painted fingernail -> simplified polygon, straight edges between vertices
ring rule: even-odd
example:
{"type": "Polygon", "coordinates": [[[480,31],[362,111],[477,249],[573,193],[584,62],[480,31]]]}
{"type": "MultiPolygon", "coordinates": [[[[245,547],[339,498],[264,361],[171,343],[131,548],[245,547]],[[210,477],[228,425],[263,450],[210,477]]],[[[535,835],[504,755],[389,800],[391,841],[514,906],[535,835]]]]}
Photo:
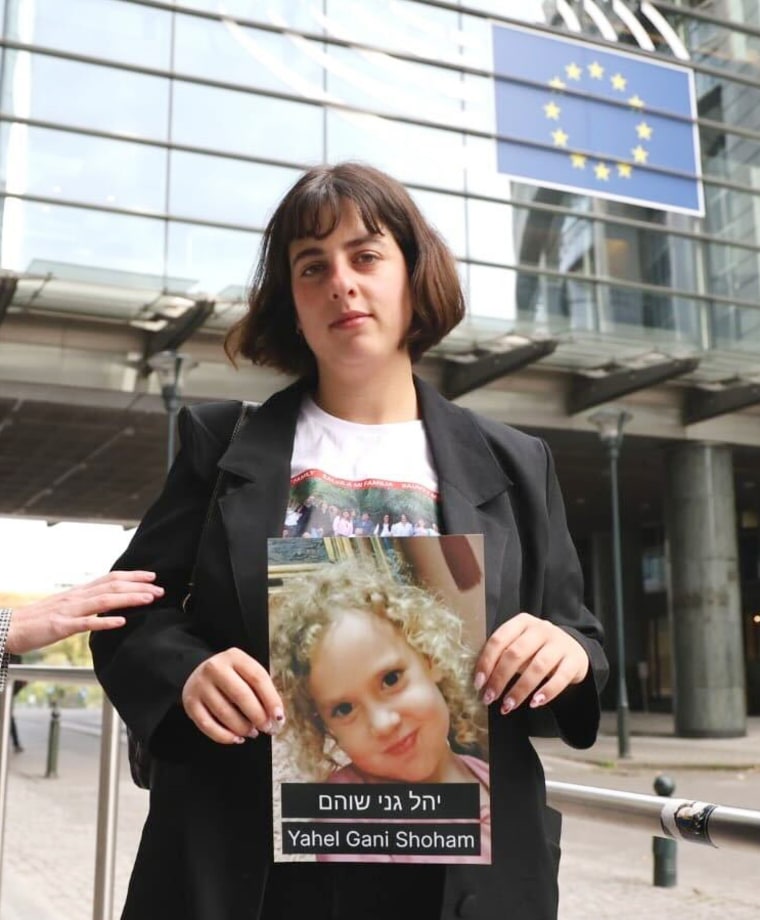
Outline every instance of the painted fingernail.
{"type": "Polygon", "coordinates": [[[278,707],[274,712],[274,718],[277,723],[284,724],[285,722],[285,714],[283,709],[278,707]]]}
{"type": "Polygon", "coordinates": [[[259,731],[254,727],[252,727],[248,733],[248,738],[254,739],[258,737],[259,735],[259,731]]]}
{"type": "Polygon", "coordinates": [[[475,691],[478,692],[481,690],[485,683],[486,679],[486,675],[482,672],[477,672],[474,677],[473,684],[475,691]]]}
{"type": "Polygon", "coordinates": [[[235,736],[234,743],[237,744],[242,744],[244,743],[246,739],[242,737],[237,736],[236,738],[235,736]]]}
{"type": "Polygon", "coordinates": [[[508,696],[502,701],[501,713],[505,715],[512,711],[515,707],[515,702],[513,698],[508,696]]]}
{"type": "Polygon", "coordinates": [[[531,699],[529,705],[532,708],[536,708],[542,706],[546,701],[545,694],[540,692],[535,694],[531,699]]]}
{"type": "Polygon", "coordinates": [[[482,699],[484,705],[488,706],[493,702],[497,694],[493,690],[489,688],[485,692],[482,699]]]}

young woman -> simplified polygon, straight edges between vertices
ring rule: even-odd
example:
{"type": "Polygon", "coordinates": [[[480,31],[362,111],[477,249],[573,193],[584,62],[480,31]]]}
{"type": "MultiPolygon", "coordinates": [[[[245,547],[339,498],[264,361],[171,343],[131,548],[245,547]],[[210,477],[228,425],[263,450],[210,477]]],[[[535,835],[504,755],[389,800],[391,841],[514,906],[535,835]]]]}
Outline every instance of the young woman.
{"type": "MultiPolygon", "coordinates": [[[[311,169],[287,192],[267,227],[246,316],[228,338],[229,353],[296,375],[299,381],[248,414],[230,444],[240,405],[205,405],[181,414],[182,447],[160,498],[148,513],[118,566],[155,569],[167,597],[148,614],[133,612],[123,630],[92,637],[97,674],[128,725],[156,756],[148,817],[123,914],[129,920],[270,920],[308,916],[317,920],[429,920],[459,916],[521,920],[554,920],[557,910],[558,816],[546,809],[542,769],[528,738],[532,730],[553,730],[578,747],[593,743],[599,722],[598,691],[606,675],[599,625],[583,605],[580,568],[569,534],[551,458],[545,443],[452,405],[412,374],[412,363],[460,322],[465,310],[454,258],[399,183],[370,167],[346,164],[311,169]],[[293,479],[323,481],[351,484],[381,480],[420,497],[421,514],[446,533],[483,533],[489,636],[475,666],[474,686],[489,709],[493,866],[272,864],[270,734],[283,725],[284,706],[267,670],[267,537],[281,535],[293,479]],[[225,476],[204,529],[218,468],[225,476]],[[192,576],[192,598],[182,605],[192,576]]],[[[349,487],[343,507],[353,507],[349,487]]]]}

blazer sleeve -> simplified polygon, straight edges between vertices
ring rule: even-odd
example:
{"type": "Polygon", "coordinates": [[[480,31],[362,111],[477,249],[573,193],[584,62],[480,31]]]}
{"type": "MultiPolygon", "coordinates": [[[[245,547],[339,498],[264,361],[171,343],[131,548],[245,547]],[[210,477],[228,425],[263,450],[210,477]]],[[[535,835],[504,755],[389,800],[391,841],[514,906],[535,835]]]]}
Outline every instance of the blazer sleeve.
{"type": "MultiPolygon", "coordinates": [[[[546,506],[548,517],[548,542],[544,574],[543,615],[573,636],[582,646],[588,655],[590,666],[586,678],[579,684],[570,686],[548,707],[554,717],[560,736],[573,747],[582,748],[590,747],[596,739],[600,716],[599,695],[608,677],[608,663],[602,646],[603,634],[601,624],[583,603],[583,578],[577,554],[568,529],[564,505],[550,450],[544,442],[543,446],[546,456],[546,506]]],[[[537,725],[534,734],[542,734],[537,725]]]]}
{"type": "Polygon", "coordinates": [[[185,682],[194,669],[214,652],[194,631],[182,608],[216,476],[216,462],[224,445],[191,410],[183,409],[178,420],[181,446],[161,494],[144,517],[126,551],[116,562],[113,569],[128,570],[144,569],[156,571],[156,581],[166,592],[150,606],[123,611],[128,621],[121,629],[92,633],[90,641],[96,675],[109,698],[129,728],[154,754],[169,759],[182,759],[198,733],[181,706],[181,695],[185,682]]]}

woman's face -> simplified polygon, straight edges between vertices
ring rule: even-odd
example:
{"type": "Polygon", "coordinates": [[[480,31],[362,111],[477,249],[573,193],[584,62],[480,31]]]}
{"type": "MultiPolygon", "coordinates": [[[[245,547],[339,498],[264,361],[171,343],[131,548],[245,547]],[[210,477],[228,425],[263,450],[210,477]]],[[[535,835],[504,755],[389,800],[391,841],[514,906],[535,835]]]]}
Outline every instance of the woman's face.
{"type": "Polygon", "coordinates": [[[329,627],[312,655],[309,687],[317,711],[327,730],[358,769],[375,779],[411,782],[441,782],[451,754],[448,744],[450,713],[436,681],[441,678],[424,657],[415,651],[396,628],[382,617],[365,611],[352,611],[339,614],[329,627]]]}
{"type": "Polygon", "coordinates": [[[316,359],[320,372],[334,368],[353,368],[369,374],[371,366],[409,356],[404,344],[412,316],[412,299],[406,264],[402,253],[390,230],[375,235],[367,231],[354,205],[346,201],[339,221],[332,233],[324,239],[306,238],[293,241],[289,246],[291,288],[300,330],[316,359]]]}

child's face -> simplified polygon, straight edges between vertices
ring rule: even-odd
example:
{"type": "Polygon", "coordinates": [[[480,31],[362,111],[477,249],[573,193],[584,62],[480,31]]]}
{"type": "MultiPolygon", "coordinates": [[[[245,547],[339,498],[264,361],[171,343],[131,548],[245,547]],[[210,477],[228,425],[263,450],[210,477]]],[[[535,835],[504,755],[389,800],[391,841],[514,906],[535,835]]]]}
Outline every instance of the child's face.
{"type": "Polygon", "coordinates": [[[450,720],[449,710],[436,682],[440,677],[423,656],[416,652],[394,626],[382,617],[363,611],[341,613],[328,629],[312,656],[309,687],[317,710],[327,730],[356,767],[373,778],[411,782],[441,782],[450,755],[448,736],[450,720]]]}

